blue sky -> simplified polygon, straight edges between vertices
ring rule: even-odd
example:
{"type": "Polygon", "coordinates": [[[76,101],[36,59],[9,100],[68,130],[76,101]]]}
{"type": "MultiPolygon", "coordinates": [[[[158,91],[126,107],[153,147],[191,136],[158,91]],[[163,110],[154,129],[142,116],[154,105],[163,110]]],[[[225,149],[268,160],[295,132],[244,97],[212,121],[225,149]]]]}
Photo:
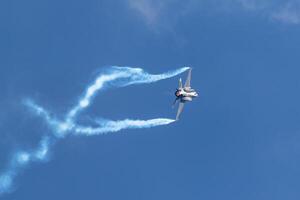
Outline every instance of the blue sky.
{"type": "MultiPolygon", "coordinates": [[[[300,53],[300,2],[296,0],[280,1],[255,0],[195,1],[163,1],[153,0],[101,1],[97,0],[79,1],[31,0],[25,1],[14,0],[0,2],[0,87],[1,91],[0,104],[0,171],[5,170],[14,152],[20,149],[34,149],[42,137],[53,133],[42,119],[30,113],[22,103],[23,98],[31,98],[57,115],[62,115],[73,106],[86,87],[105,67],[114,65],[140,67],[151,73],[160,73],[186,66],[194,67],[192,85],[200,94],[200,98],[186,105],[180,121],[169,125],[146,129],[124,130],[114,134],[88,137],[71,135],[59,141],[52,147],[47,161],[34,163],[23,170],[16,178],[13,192],[1,196],[1,199],[72,199],[76,200],[85,199],[195,199],[296,200],[300,198],[299,184],[300,174],[300,125],[298,121],[300,114],[299,73],[300,53]]],[[[101,92],[95,99],[92,107],[83,112],[83,116],[94,118],[99,116],[115,120],[129,118],[149,119],[159,117],[174,118],[176,110],[171,108],[178,79],[187,75],[183,75],[147,85],[138,85],[121,88],[115,88],[101,92]]]]}

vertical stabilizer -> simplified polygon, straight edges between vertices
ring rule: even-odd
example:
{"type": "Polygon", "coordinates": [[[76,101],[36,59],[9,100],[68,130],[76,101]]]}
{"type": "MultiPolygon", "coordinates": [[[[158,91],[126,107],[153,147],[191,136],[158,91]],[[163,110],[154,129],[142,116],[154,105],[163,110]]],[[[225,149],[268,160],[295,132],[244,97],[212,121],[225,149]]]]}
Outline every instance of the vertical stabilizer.
{"type": "Polygon", "coordinates": [[[182,88],[182,79],[180,77],[179,82],[179,88],[182,88]]]}

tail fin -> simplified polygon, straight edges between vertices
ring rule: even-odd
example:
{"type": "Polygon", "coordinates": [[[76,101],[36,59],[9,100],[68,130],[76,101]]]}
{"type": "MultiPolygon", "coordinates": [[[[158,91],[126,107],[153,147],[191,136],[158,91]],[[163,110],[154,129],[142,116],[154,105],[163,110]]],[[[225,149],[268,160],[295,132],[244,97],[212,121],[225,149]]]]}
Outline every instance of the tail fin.
{"type": "Polygon", "coordinates": [[[179,88],[182,88],[182,81],[180,77],[179,82],[179,88]]]}

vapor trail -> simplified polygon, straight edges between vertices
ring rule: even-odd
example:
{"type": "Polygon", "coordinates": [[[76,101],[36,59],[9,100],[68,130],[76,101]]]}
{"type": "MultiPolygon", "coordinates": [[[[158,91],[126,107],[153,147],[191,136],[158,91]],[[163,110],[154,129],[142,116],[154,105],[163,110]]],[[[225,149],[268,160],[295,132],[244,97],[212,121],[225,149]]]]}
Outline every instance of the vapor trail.
{"type": "Polygon", "coordinates": [[[50,114],[47,110],[40,106],[36,104],[33,100],[27,99],[23,101],[24,105],[28,107],[33,113],[42,118],[43,118],[49,127],[53,132],[56,137],[61,138],[59,137],[64,137],[66,133],[72,129],[75,125],[73,122],[68,122],[56,119],[55,117],[50,114]]]}
{"type": "Polygon", "coordinates": [[[29,103],[25,104],[36,114],[44,118],[48,125],[53,131],[54,135],[58,138],[64,137],[67,133],[79,135],[84,135],[88,136],[97,135],[115,132],[125,129],[134,129],[149,128],[157,126],[166,125],[176,121],[174,119],[160,118],[145,120],[137,120],[129,119],[113,121],[114,120],[108,120],[100,119],[96,120],[98,127],[89,126],[85,126],[79,125],[74,122],[67,123],[63,121],[59,121],[50,117],[50,114],[44,109],[36,104],[32,101],[25,101],[29,103]]]}
{"type": "Polygon", "coordinates": [[[66,114],[64,119],[57,119],[53,114],[29,99],[24,100],[22,103],[38,116],[45,120],[46,123],[52,131],[53,135],[42,138],[37,148],[32,150],[24,151],[18,151],[14,154],[5,171],[0,176],[0,195],[9,192],[13,189],[13,182],[16,176],[27,166],[33,162],[42,161],[47,160],[51,144],[54,144],[57,139],[62,139],[67,134],[72,134],[89,136],[115,132],[125,129],[151,128],[152,127],[169,124],[175,121],[174,119],[159,118],[147,120],[136,120],[128,119],[116,121],[110,120],[96,120],[97,127],[89,126],[83,126],[75,123],[79,113],[91,105],[93,99],[100,90],[109,87],[124,87],[130,85],[137,84],[150,83],[173,77],[189,69],[187,66],[173,71],[156,75],[147,73],[142,68],[120,67],[112,67],[104,74],[100,74],[93,83],[88,86],[84,93],[79,99],[77,104],[66,114]]]}
{"type": "Polygon", "coordinates": [[[150,128],[155,126],[166,125],[171,123],[175,121],[176,120],[161,118],[156,118],[158,119],[142,120],[134,120],[128,119],[117,121],[107,120],[103,120],[99,121],[99,127],[90,127],[78,126],[74,127],[74,130],[75,134],[86,135],[88,136],[93,135],[98,135],[113,132],[117,132],[124,129],[150,128]]]}
{"type": "Polygon", "coordinates": [[[13,182],[16,176],[25,168],[31,163],[34,162],[41,162],[47,160],[48,155],[49,147],[51,143],[49,137],[43,137],[40,142],[37,148],[35,149],[30,150],[26,151],[17,151],[17,152],[13,154],[12,158],[9,163],[6,170],[2,173],[0,175],[0,196],[5,193],[9,192],[13,190],[13,182]]]}
{"type": "Polygon", "coordinates": [[[175,76],[188,70],[190,67],[185,67],[172,71],[156,75],[147,73],[143,69],[139,68],[125,67],[118,67],[116,66],[111,68],[107,74],[102,74],[96,78],[96,80],[87,88],[85,92],[79,100],[78,104],[71,109],[67,115],[67,121],[73,121],[77,114],[81,111],[89,106],[93,98],[97,93],[101,89],[106,86],[109,86],[108,83],[112,86],[117,87],[122,87],[134,84],[139,84],[156,82],[160,80],[167,79],[175,76]]]}

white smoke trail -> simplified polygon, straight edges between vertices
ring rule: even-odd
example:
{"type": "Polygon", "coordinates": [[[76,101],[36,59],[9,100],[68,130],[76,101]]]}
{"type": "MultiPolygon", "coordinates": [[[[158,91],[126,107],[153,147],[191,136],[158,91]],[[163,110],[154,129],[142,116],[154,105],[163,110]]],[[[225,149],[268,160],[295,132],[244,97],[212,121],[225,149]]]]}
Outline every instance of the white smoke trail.
{"type": "Polygon", "coordinates": [[[70,111],[67,115],[67,121],[73,121],[73,120],[79,112],[89,106],[91,102],[93,97],[97,94],[97,92],[105,86],[105,84],[109,83],[113,86],[118,87],[122,87],[134,84],[150,83],[155,82],[173,77],[186,71],[190,68],[189,67],[185,67],[169,72],[156,75],[150,74],[146,72],[140,68],[124,67],[120,67],[114,66],[116,67],[112,67],[109,73],[98,76],[94,82],[86,90],[84,95],[79,99],[79,103],[73,108],[70,111]]]}
{"type": "Polygon", "coordinates": [[[32,101],[27,100],[26,103],[27,106],[38,115],[44,118],[44,119],[53,131],[56,137],[60,138],[60,137],[64,136],[66,132],[72,133],[78,135],[85,135],[89,136],[92,135],[96,135],[108,133],[115,132],[125,129],[130,129],[149,128],[157,126],[169,124],[176,121],[172,119],[160,118],[145,120],[131,120],[133,119],[117,120],[118,121],[100,119],[96,120],[98,127],[84,126],[78,125],[74,123],[67,124],[64,122],[59,121],[50,117],[50,114],[44,109],[36,104],[32,101]]]}
{"type": "Polygon", "coordinates": [[[98,135],[113,132],[117,132],[124,129],[131,129],[150,128],[156,126],[165,125],[169,124],[175,121],[176,120],[171,119],[157,118],[158,119],[142,120],[135,120],[127,119],[118,121],[104,120],[99,121],[100,126],[95,128],[91,127],[76,126],[74,129],[75,134],[91,136],[89,135],[98,135]]]}
{"type": "MultiPolygon", "coordinates": [[[[107,86],[122,87],[134,84],[150,83],[173,77],[189,69],[187,66],[170,72],[155,75],[147,73],[142,68],[120,67],[111,67],[107,74],[102,74],[90,85],[88,87],[78,102],[67,114],[64,120],[59,120],[51,115],[51,114],[42,107],[36,104],[31,99],[27,99],[22,103],[29,108],[37,115],[43,118],[52,130],[56,139],[59,139],[63,137],[67,134],[85,135],[88,136],[116,132],[125,129],[150,128],[152,127],[170,124],[176,120],[161,118],[146,120],[134,120],[128,119],[116,121],[108,120],[97,120],[98,127],[84,126],[79,125],[75,122],[78,114],[90,105],[97,92],[107,86]]],[[[40,161],[45,161],[49,152],[50,144],[54,144],[55,139],[52,137],[52,143],[50,143],[50,137],[43,137],[39,145],[35,150],[27,151],[18,151],[13,157],[6,171],[0,174],[0,195],[10,191],[13,189],[13,180],[20,172],[20,171],[33,162],[40,161]]]]}
{"type": "Polygon", "coordinates": [[[66,133],[72,129],[75,125],[69,121],[68,123],[67,120],[63,121],[60,121],[54,118],[50,113],[40,106],[35,103],[31,100],[29,99],[27,99],[23,101],[24,105],[31,109],[32,112],[41,117],[45,120],[47,124],[53,131],[56,137],[64,137],[66,133]]]}
{"type": "Polygon", "coordinates": [[[36,149],[27,151],[17,151],[13,156],[7,167],[7,169],[1,174],[0,175],[0,195],[9,192],[13,190],[13,181],[18,174],[27,166],[31,163],[34,162],[43,161],[47,160],[49,150],[50,142],[50,138],[48,137],[43,137],[39,144],[39,145],[36,149]]]}

